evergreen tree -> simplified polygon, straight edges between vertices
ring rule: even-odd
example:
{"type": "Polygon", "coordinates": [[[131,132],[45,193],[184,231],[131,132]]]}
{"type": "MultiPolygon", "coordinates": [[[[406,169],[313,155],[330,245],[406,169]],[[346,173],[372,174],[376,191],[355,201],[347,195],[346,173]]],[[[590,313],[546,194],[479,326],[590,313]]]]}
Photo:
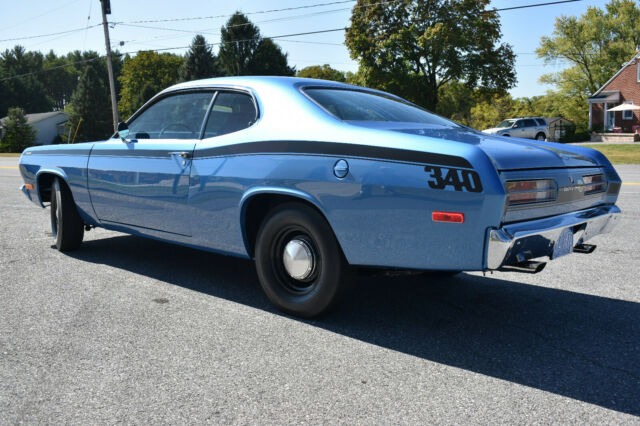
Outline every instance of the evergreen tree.
{"type": "Polygon", "coordinates": [[[287,58],[287,54],[283,53],[280,47],[270,39],[262,39],[249,63],[249,73],[253,75],[272,75],[291,76],[295,75],[295,69],[288,66],[287,58]]]}
{"type": "Polygon", "coordinates": [[[213,53],[211,47],[207,45],[206,39],[201,35],[196,35],[193,40],[185,58],[184,63],[180,69],[179,74],[180,81],[188,81],[219,76],[222,75],[216,56],[213,53]]]}
{"type": "Polygon", "coordinates": [[[110,98],[108,86],[99,75],[95,68],[91,66],[87,66],[71,98],[71,104],[69,108],[69,119],[67,123],[69,127],[72,140],[75,142],[92,141],[101,140],[109,137],[113,131],[112,124],[112,115],[110,98]]]}
{"type": "Polygon", "coordinates": [[[38,73],[43,69],[43,55],[38,52],[28,52],[21,46],[15,46],[12,50],[6,49],[0,56],[0,78],[10,78],[1,82],[3,87],[0,92],[4,92],[0,102],[0,116],[6,115],[9,107],[14,106],[19,106],[29,113],[33,113],[51,111],[53,102],[47,94],[44,86],[38,79],[38,73]]]}
{"type": "Polygon", "coordinates": [[[19,153],[34,143],[37,131],[28,123],[23,110],[17,107],[9,108],[8,115],[3,124],[3,136],[0,145],[0,151],[19,153]]]}
{"type": "Polygon", "coordinates": [[[260,43],[260,33],[258,28],[250,22],[246,16],[240,12],[236,12],[221,29],[221,44],[218,57],[227,75],[250,75],[252,58],[257,50],[260,43]]]}

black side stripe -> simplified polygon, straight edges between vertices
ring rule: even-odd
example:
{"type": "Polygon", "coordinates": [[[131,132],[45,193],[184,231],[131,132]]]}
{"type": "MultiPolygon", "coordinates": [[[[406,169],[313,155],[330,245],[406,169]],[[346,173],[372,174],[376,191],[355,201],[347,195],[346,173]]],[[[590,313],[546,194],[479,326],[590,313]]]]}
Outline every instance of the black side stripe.
{"type": "Polygon", "coordinates": [[[155,149],[153,150],[135,147],[137,149],[108,149],[102,150],[97,147],[92,151],[91,156],[126,157],[134,157],[157,158],[171,158],[170,152],[181,151],[179,148],[171,149],[160,149],[162,150],[155,149]]]}
{"type": "Polygon", "coordinates": [[[300,154],[312,154],[353,157],[361,157],[424,164],[434,164],[451,167],[467,168],[472,169],[472,165],[464,158],[445,154],[429,153],[410,150],[346,143],[303,141],[262,141],[230,145],[199,150],[196,146],[195,158],[202,158],[218,156],[241,155],[267,153],[300,154]]]}
{"type": "MultiPolygon", "coordinates": [[[[431,153],[409,150],[347,143],[304,141],[263,141],[236,144],[204,149],[198,149],[197,145],[193,156],[198,159],[210,157],[258,154],[305,154],[368,158],[412,163],[438,165],[445,167],[465,168],[473,169],[472,165],[463,157],[435,153],[431,153]]],[[[101,150],[98,143],[93,150],[90,156],[133,157],[162,158],[170,158],[169,152],[175,151],[175,149],[157,150],[147,150],[138,145],[133,149],[111,149],[101,150]]],[[[90,151],[86,149],[56,149],[44,151],[34,151],[33,155],[88,155],[90,151]]]]}
{"type": "Polygon", "coordinates": [[[29,155],[73,155],[88,156],[90,152],[90,149],[81,148],[79,149],[61,149],[53,148],[55,149],[43,150],[39,150],[29,151],[29,155]]]}

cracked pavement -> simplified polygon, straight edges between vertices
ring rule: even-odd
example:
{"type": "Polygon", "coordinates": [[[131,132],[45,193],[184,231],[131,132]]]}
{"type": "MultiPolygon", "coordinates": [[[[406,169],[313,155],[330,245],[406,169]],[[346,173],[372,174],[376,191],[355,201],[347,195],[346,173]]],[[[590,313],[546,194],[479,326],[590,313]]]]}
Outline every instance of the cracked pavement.
{"type": "MultiPolygon", "coordinates": [[[[294,319],[276,312],[262,293],[251,262],[98,229],[87,232],[82,249],[65,255],[52,249],[48,213],[27,201],[17,188],[21,185],[15,158],[0,158],[0,407],[0,424],[31,423],[347,423],[351,424],[416,423],[579,423],[640,424],[640,185],[623,185],[619,203],[624,215],[615,231],[592,241],[599,246],[592,255],[573,254],[552,262],[538,275],[507,273],[464,273],[448,279],[427,275],[395,276],[359,276],[354,294],[334,313],[313,321],[294,319]]],[[[617,166],[624,182],[640,183],[640,165],[617,166]]]]}

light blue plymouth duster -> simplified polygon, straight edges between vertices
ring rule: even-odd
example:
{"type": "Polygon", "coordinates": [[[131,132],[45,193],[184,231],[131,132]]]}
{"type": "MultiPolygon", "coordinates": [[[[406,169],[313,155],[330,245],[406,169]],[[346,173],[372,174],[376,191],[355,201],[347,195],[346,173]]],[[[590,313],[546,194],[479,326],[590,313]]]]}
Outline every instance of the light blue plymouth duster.
{"type": "Polygon", "coordinates": [[[203,80],[179,84],[162,91],[140,109],[108,141],[27,148],[19,160],[24,183],[22,190],[31,201],[42,207],[50,203],[53,234],[58,250],[72,250],[81,244],[84,231],[97,226],[225,254],[254,259],[261,284],[271,301],[283,311],[302,316],[315,316],[333,305],[348,285],[349,266],[446,271],[518,270],[537,273],[544,265],[540,258],[555,258],[573,252],[590,253],[596,247],[585,242],[593,236],[609,231],[620,215],[615,203],[622,182],[608,160],[599,152],[586,148],[488,135],[436,116],[389,93],[329,81],[278,77],[235,77],[203,80]]]}

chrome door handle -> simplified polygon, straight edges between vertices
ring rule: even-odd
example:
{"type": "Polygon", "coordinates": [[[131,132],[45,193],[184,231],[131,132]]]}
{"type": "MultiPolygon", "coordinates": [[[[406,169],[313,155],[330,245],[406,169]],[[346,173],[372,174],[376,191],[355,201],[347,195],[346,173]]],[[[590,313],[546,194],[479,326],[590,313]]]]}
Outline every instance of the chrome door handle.
{"type": "Polygon", "coordinates": [[[192,157],[192,156],[191,152],[181,151],[183,152],[169,152],[169,155],[174,156],[178,156],[184,159],[191,159],[192,157]]]}
{"type": "Polygon", "coordinates": [[[185,167],[187,164],[187,160],[192,158],[192,153],[190,152],[185,151],[182,151],[178,152],[169,152],[169,155],[173,157],[177,162],[179,162],[180,166],[185,167]],[[178,160],[177,156],[181,158],[181,160],[178,160]]]}

